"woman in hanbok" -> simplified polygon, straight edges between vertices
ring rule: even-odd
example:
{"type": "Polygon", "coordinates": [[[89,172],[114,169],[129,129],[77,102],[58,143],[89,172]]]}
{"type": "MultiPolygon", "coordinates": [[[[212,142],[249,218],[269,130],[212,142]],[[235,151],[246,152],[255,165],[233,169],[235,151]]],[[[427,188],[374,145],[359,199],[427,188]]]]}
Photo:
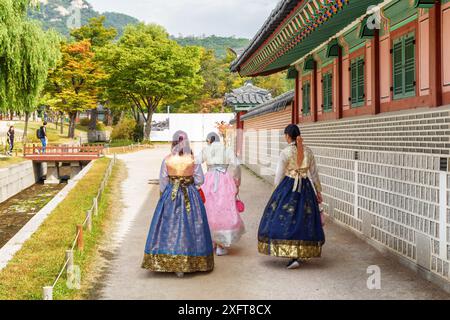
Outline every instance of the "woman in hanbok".
{"type": "Polygon", "coordinates": [[[239,241],[241,237],[245,232],[245,227],[236,206],[236,198],[239,192],[239,188],[241,181],[241,177],[240,164],[232,149],[227,147],[221,142],[218,134],[214,133],[210,133],[207,138],[208,146],[203,149],[198,162],[206,163],[208,169],[202,189],[205,195],[206,202],[205,203],[208,220],[217,256],[223,256],[228,254],[228,249],[234,244],[239,241]]]}
{"type": "Polygon", "coordinates": [[[184,273],[207,272],[214,269],[214,256],[211,237],[205,209],[198,187],[203,183],[204,177],[201,165],[195,163],[186,132],[179,131],[173,136],[172,153],[165,158],[162,164],[160,174],[160,183],[161,197],[155,211],[151,225],[145,249],[145,256],[141,267],[156,272],[176,273],[178,277],[183,277],[184,273]]]}
{"type": "Polygon", "coordinates": [[[303,145],[303,140],[300,135],[300,129],[295,125],[289,125],[285,130],[285,137],[289,145],[281,153],[276,172],[275,182],[276,188],[265,209],[258,232],[258,252],[266,255],[291,259],[288,264],[288,269],[298,269],[301,261],[320,257],[325,238],[319,206],[322,202],[321,185],[314,155],[310,148],[303,145]]]}

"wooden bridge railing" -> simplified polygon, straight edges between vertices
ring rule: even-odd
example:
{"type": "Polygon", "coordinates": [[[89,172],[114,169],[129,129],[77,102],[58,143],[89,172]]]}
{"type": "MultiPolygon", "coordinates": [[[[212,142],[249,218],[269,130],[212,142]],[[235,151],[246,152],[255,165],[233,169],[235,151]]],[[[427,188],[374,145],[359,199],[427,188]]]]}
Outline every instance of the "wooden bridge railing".
{"type": "Polygon", "coordinates": [[[74,146],[60,146],[48,145],[44,154],[43,151],[43,147],[39,145],[24,145],[24,157],[38,155],[56,156],[73,155],[92,155],[99,156],[102,154],[104,147],[96,145],[74,146]]]}

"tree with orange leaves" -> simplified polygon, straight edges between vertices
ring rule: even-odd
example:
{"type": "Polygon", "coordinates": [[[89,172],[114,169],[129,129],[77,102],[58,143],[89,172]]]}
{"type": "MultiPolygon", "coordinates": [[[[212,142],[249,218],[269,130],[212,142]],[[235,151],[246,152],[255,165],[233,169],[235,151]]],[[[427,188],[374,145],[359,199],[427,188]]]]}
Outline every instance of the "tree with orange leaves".
{"type": "Polygon", "coordinates": [[[105,78],[105,74],[98,62],[94,60],[95,55],[92,49],[90,41],[85,40],[81,41],[62,45],[62,58],[57,68],[50,73],[49,77],[48,90],[55,99],[56,103],[52,107],[53,109],[67,113],[70,120],[68,138],[74,138],[76,117],[79,112],[82,112],[96,107],[101,93],[101,88],[100,81],[105,78]]]}

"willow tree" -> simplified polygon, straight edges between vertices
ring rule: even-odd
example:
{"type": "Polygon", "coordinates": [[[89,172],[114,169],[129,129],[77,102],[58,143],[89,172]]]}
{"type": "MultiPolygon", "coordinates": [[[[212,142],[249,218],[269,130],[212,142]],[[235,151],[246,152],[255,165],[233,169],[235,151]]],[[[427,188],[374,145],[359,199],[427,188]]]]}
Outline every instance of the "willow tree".
{"type": "Polygon", "coordinates": [[[0,108],[1,112],[15,111],[26,114],[24,137],[26,137],[30,112],[36,110],[40,95],[45,85],[49,70],[55,66],[60,56],[59,45],[59,36],[52,31],[44,32],[38,22],[27,19],[26,13],[30,0],[0,0],[0,108]]]}

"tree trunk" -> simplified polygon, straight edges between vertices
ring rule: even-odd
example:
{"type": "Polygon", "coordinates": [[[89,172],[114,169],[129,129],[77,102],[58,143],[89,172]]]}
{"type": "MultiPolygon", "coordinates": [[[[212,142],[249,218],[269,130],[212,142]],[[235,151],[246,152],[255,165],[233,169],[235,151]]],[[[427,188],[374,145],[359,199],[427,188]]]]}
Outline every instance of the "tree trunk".
{"type": "Polygon", "coordinates": [[[90,110],[90,119],[89,130],[96,130],[98,117],[98,113],[97,108],[90,110]]]}
{"type": "Polygon", "coordinates": [[[137,124],[140,124],[140,114],[138,109],[135,105],[131,110],[134,118],[137,124]]]}
{"type": "Polygon", "coordinates": [[[60,131],[61,135],[64,134],[64,113],[62,112],[60,112],[60,131]]]}
{"type": "Polygon", "coordinates": [[[77,112],[70,112],[69,115],[69,123],[68,138],[74,139],[75,137],[75,125],[77,114],[77,112]]]}
{"type": "Polygon", "coordinates": [[[109,127],[113,125],[113,120],[112,113],[110,109],[107,109],[106,111],[105,118],[106,126],[110,126],[109,127]]]}
{"type": "Polygon", "coordinates": [[[29,116],[30,116],[29,112],[25,112],[25,122],[23,134],[23,141],[25,141],[25,144],[27,139],[27,135],[29,120],[29,116]]]}
{"type": "Polygon", "coordinates": [[[146,123],[144,133],[144,140],[148,141],[152,140],[150,139],[151,135],[152,123],[153,112],[148,112],[147,120],[146,123]]]}

